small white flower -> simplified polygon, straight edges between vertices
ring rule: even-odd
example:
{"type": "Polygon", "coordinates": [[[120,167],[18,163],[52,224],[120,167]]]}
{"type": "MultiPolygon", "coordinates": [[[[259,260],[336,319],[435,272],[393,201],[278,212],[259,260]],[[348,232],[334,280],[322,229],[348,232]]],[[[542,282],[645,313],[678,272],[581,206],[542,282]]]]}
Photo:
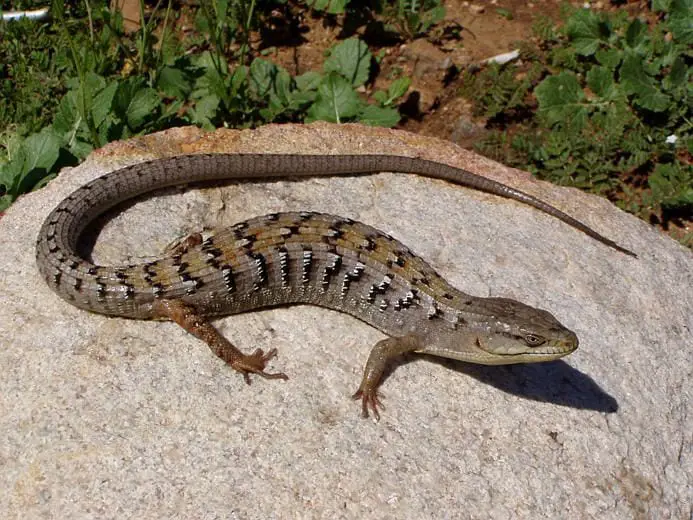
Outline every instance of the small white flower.
{"type": "Polygon", "coordinates": [[[668,144],[674,144],[677,142],[678,138],[676,135],[673,134],[668,136],[667,137],[665,141],[668,144]]]}

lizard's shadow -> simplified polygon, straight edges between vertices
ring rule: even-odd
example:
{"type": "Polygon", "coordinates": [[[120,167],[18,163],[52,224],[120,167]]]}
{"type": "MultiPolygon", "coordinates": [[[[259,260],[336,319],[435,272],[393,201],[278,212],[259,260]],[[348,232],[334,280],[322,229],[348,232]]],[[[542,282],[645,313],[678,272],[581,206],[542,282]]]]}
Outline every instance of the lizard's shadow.
{"type": "Polygon", "coordinates": [[[561,360],[541,363],[489,366],[472,364],[433,356],[411,355],[401,359],[401,363],[396,363],[389,368],[394,369],[394,365],[420,359],[440,364],[450,369],[464,374],[507,393],[528,399],[579,409],[584,409],[607,413],[616,413],[619,407],[616,399],[606,392],[590,377],[561,360]]]}

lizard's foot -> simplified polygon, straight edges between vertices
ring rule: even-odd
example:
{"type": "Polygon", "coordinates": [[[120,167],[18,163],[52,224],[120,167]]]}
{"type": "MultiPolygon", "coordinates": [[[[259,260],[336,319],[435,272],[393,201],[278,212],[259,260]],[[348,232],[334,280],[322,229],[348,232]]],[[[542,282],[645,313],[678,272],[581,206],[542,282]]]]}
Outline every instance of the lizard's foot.
{"type": "Polygon", "coordinates": [[[196,232],[177,239],[167,245],[164,251],[167,255],[180,255],[186,253],[190,249],[202,243],[203,239],[201,233],[196,232]]]}
{"type": "Polygon", "coordinates": [[[372,411],[373,415],[378,422],[380,420],[380,416],[378,408],[385,410],[385,407],[381,400],[377,388],[361,387],[357,392],[352,395],[352,399],[356,400],[361,399],[362,403],[362,412],[361,414],[362,418],[369,418],[369,409],[372,411]]]}
{"type": "Polygon", "coordinates": [[[231,367],[242,374],[246,383],[251,384],[250,374],[256,374],[267,379],[279,379],[288,380],[288,376],[283,373],[269,373],[265,371],[266,365],[268,361],[277,356],[277,349],[272,349],[265,354],[262,349],[257,349],[250,355],[242,354],[229,360],[224,359],[231,367]]]}

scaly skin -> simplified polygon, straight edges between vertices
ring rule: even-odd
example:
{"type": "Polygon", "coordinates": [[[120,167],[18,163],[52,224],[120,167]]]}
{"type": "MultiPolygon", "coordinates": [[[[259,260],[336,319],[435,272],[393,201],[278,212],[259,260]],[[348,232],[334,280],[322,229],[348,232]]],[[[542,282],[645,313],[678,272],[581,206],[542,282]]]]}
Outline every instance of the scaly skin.
{"type": "Polygon", "coordinates": [[[211,349],[249,381],[249,373],[271,378],[286,378],[285,374],[265,372],[266,362],[276,355],[276,351],[243,354],[208,323],[206,318],[280,305],[312,304],[348,313],[391,336],[372,348],[356,398],[362,399],[362,415],[367,416],[370,408],[378,418],[378,386],[388,361],[407,352],[418,352],[483,364],[503,364],[555,360],[577,349],[578,338],[548,313],[509,299],[472,297],[452,287],[425,262],[397,240],[369,226],[337,216],[307,212],[272,214],[237,224],[209,238],[191,242],[157,261],[120,267],[94,265],[79,256],[75,247],[84,228],[95,218],[118,203],[154,189],[194,181],[224,179],[351,174],[390,171],[414,173],[449,181],[524,202],[556,217],[610,247],[630,255],[635,255],[550,205],[507,186],[448,165],[412,158],[384,155],[314,155],[216,154],[183,156],[141,163],[106,175],[76,190],[47,217],[37,240],[37,264],[49,287],[71,304],[93,312],[138,319],[171,319],[207,343],[211,349]]]}

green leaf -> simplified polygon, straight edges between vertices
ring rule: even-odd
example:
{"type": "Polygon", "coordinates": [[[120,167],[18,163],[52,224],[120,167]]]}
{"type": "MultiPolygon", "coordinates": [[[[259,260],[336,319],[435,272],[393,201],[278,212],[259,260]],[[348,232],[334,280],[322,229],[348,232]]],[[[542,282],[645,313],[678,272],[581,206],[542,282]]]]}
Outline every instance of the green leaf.
{"type": "Polygon", "coordinates": [[[129,106],[136,91],[144,86],[144,79],[137,77],[130,77],[120,83],[113,100],[112,109],[116,116],[123,120],[125,120],[128,107],[129,106]]]}
{"type": "Polygon", "coordinates": [[[250,73],[249,77],[251,90],[258,98],[262,99],[268,97],[273,89],[273,84],[278,71],[278,67],[274,63],[260,58],[255,58],[250,65],[250,73]]]}
{"type": "Polygon", "coordinates": [[[597,50],[602,42],[603,38],[608,32],[596,13],[588,9],[581,9],[577,11],[567,20],[565,29],[568,36],[572,41],[576,53],[587,56],[594,54],[597,50]]]}
{"type": "Polygon", "coordinates": [[[172,65],[164,65],[159,72],[157,79],[157,87],[168,96],[175,98],[187,98],[190,94],[192,90],[194,82],[194,78],[189,69],[189,61],[185,58],[180,58],[172,65]]]}
{"type": "Polygon", "coordinates": [[[198,9],[194,19],[194,25],[197,30],[201,33],[206,34],[210,34],[212,30],[212,24],[210,20],[206,14],[205,9],[198,9]]]}
{"type": "Polygon", "coordinates": [[[305,106],[314,102],[317,96],[317,90],[323,77],[320,73],[310,71],[294,78],[296,89],[291,92],[291,108],[298,110],[303,109],[305,106]]]}
{"type": "Polygon", "coordinates": [[[48,170],[55,164],[58,158],[62,140],[55,134],[51,128],[44,128],[40,133],[31,135],[24,141],[22,145],[26,153],[26,158],[21,172],[26,173],[36,168],[40,168],[48,170]]]}
{"type": "Polygon", "coordinates": [[[346,10],[346,6],[347,6],[350,0],[331,0],[328,7],[327,12],[329,14],[344,14],[346,10]]]}
{"type": "Polygon", "coordinates": [[[265,100],[269,103],[270,112],[264,115],[266,119],[273,119],[287,107],[291,104],[291,78],[286,70],[268,61],[258,58],[250,64],[250,87],[255,96],[261,100],[265,100]]]}
{"type": "Polygon", "coordinates": [[[587,73],[586,77],[588,87],[598,96],[606,100],[611,100],[617,98],[617,92],[612,71],[604,67],[592,67],[587,73]]]}
{"type": "Polygon", "coordinates": [[[294,90],[291,94],[291,99],[290,108],[296,110],[300,110],[313,103],[317,96],[317,91],[304,91],[294,90]]]}
{"type": "Polygon", "coordinates": [[[635,48],[641,45],[645,41],[645,37],[647,33],[647,25],[642,22],[636,17],[629,25],[626,31],[626,35],[625,40],[627,45],[632,48],[635,48]]]}
{"type": "Polygon", "coordinates": [[[164,123],[168,120],[177,116],[177,114],[181,113],[184,111],[187,100],[180,99],[176,99],[168,103],[161,105],[162,111],[159,121],[167,126],[171,126],[164,123]]]}
{"type": "Polygon", "coordinates": [[[357,87],[362,85],[368,80],[372,56],[366,44],[357,38],[350,38],[332,48],[329,57],[325,62],[323,68],[325,72],[337,72],[349,80],[352,86],[357,87]]]}
{"type": "Polygon", "coordinates": [[[685,86],[688,82],[690,76],[691,70],[687,67],[683,58],[679,55],[674,61],[668,75],[664,78],[662,83],[667,90],[672,90],[676,88],[685,86]]]}
{"type": "Polygon", "coordinates": [[[86,158],[93,150],[93,146],[89,142],[76,139],[68,143],[68,148],[70,152],[76,157],[81,160],[86,158]]]}
{"type": "Polygon", "coordinates": [[[317,90],[318,87],[323,78],[323,75],[317,72],[313,71],[309,71],[301,75],[295,77],[296,86],[298,90],[303,91],[313,90],[317,90]]]}
{"type": "MultiPolygon", "coordinates": [[[[208,50],[193,59],[193,63],[205,72],[197,79],[191,97],[198,99],[211,94],[214,94],[222,100],[226,100],[229,96],[228,86],[226,81],[228,76],[219,72],[216,67],[214,59],[208,50]]],[[[222,62],[220,66],[223,71],[226,71],[226,62],[222,62]]],[[[233,74],[239,69],[243,67],[237,67],[233,74]]]]}
{"type": "Polygon", "coordinates": [[[126,139],[133,137],[134,133],[125,123],[112,113],[109,113],[101,124],[97,129],[100,143],[106,143],[112,141],[126,139]]]}
{"type": "Polygon", "coordinates": [[[15,197],[8,195],[10,194],[6,194],[0,197],[0,212],[4,211],[11,206],[12,202],[15,200],[15,197]]]}
{"type": "Polygon", "coordinates": [[[685,45],[689,45],[693,44],[693,23],[690,21],[693,20],[693,0],[673,0],[671,4],[670,15],[667,24],[671,30],[675,40],[680,43],[685,45]]]}
{"type": "Polygon", "coordinates": [[[288,72],[283,67],[278,67],[277,73],[274,79],[273,89],[271,92],[270,100],[271,104],[284,107],[289,105],[292,94],[292,79],[288,72]]]}
{"type": "Polygon", "coordinates": [[[643,108],[656,112],[661,112],[667,109],[671,101],[670,97],[659,90],[653,78],[647,75],[644,68],[640,57],[633,53],[627,53],[620,70],[621,85],[625,92],[630,95],[634,95],[634,99],[635,103],[643,108]]]}
{"type": "Polygon", "coordinates": [[[129,127],[136,131],[148,121],[152,120],[154,115],[158,108],[161,101],[156,91],[148,87],[143,87],[136,91],[126,111],[126,120],[129,127]]]}
{"type": "Polygon", "coordinates": [[[356,115],[362,107],[362,103],[356,92],[354,91],[350,82],[338,74],[333,72],[326,76],[318,89],[318,94],[315,102],[308,111],[308,121],[322,120],[339,123],[356,115]]]}
{"type": "Polygon", "coordinates": [[[212,121],[215,117],[221,100],[215,95],[212,94],[197,100],[193,107],[190,111],[191,119],[193,123],[199,124],[208,129],[213,129],[214,127],[212,121]]]}
{"type": "Polygon", "coordinates": [[[69,91],[63,98],[58,106],[52,126],[57,134],[64,135],[67,139],[71,139],[66,135],[75,132],[80,123],[80,120],[76,105],[76,91],[69,91]]]}
{"type": "Polygon", "coordinates": [[[103,123],[107,115],[111,112],[113,99],[118,87],[118,81],[113,81],[101,90],[94,96],[92,106],[92,118],[95,126],[98,127],[103,123]]]}
{"type": "Polygon", "coordinates": [[[402,77],[392,82],[388,89],[388,103],[390,103],[404,95],[408,90],[411,83],[411,79],[407,77],[402,77]]]}
{"type": "MultiPolygon", "coordinates": [[[[19,174],[17,166],[12,160],[8,162],[0,162],[0,192],[9,192],[11,187],[14,183],[14,178],[19,174]]],[[[0,211],[2,211],[1,207],[0,211]]]]}
{"type": "Polygon", "coordinates": [[[28,161],[27,152],[22,143],[10,161],[1,165],[0,170],[0,186],[4,186],[10,203],[20,194],[19,188],[22,179],[26,174],[28,170],[25,170],[25,166],[28,161]]]}
{"type": "Polygon", "coordinates": [[[657,66],[655,74],[662,69],[671,67],[675,61],[681,54],[681,46],[676,44],[674,41],[662,41],[660,42],[655,42],[652,47],[653,53],[652,60],[657,66]]]}
{"type": "Polygon", "coordinates": [[[372,94],[372,96],[379,104],[383,106],[387,103],[389,98],[387,93],[383,91],[377,91],[372,94]]]}
{"type": "MultiPolygon", "coordinates": [[[[233,71],[231,75],[231,86],[230,90],[233,95],[238,95],[240,92],[245,90],[249,81],[249,68],[245,66],[237,66],[233,71]]],[[[219,95],[220,99],[224,99],[224,96],[220,96],[219,95]]]]}
{"type": "MultiPolygon", "coordinates": [[[[90,117],[96,128],[95,117],[102,121],[110,107],[98,106],[95,102],[95,96],[106,87],[106,80],[101,76],[92,72],[88,72],[84,77],[84,81],[82,82],[76,80],[72,83],[71,92],[67,94],[72,94],[71,101],[74,105],[74,109],[80,129],[86,133],[90,133],[87,126],[87,121],[90,117]]],[[[103,142],[98,144],[104,144],[103,142]]]]}
{"type": "Polygon", "coordinates": [[[357,118],[359,122],[372,126],[378,126],[391,128],[397,124],[400,120],[400,115],[396,109],[388,107],[381,107],[374,105],[366,105],[359,113],[357,118]]]}
{"type": "Polygon", "coordinates": [[[86,94],[88,103],[94,97],[96,93],[102,90],[106,87],[107,83],[105,78],[97,74],[92,72],[88,72],[85,76],[85,81],[79,83],[78,90],[84,90],[86,94]]]}
{"type": "Polygon", "coordinates": [[[48,174],[58,160],[63,140],[48,126],[40,132],[33,134],[22,142],[11,161],[2,165],[0,184],[5,185],[7,193],[6,198],[0,203],[10,202],[21,194],[29,191],[48,174]]]}
{"type": "Polygon", "coordinates": [[[595,57],[600,64],[610,69],[614,69],[620,64],[623,54],[620,50],[613,48],[609,49],[601,49],[596,52],[595,57]]]}
{"type": "Polygon", "coordinates": [[[535,92],[539,105],[539,112],[548,122],[550,126],[558,123],[565,123],[577,129],[583,128],[587,117],[587,111],[583,103],[584,95],[576,77],[573,73],[564,71],[558,75],[548,77],[536,87],[535,92]]]}
{"type": "Polygon", "coordinates": [[[410,77],[402,77],[392,82],[387,91],[388,92],[378,91],[373,93],[372,97],[383,107],[389,106],[406,93],[411,83],[410,77]]]}

